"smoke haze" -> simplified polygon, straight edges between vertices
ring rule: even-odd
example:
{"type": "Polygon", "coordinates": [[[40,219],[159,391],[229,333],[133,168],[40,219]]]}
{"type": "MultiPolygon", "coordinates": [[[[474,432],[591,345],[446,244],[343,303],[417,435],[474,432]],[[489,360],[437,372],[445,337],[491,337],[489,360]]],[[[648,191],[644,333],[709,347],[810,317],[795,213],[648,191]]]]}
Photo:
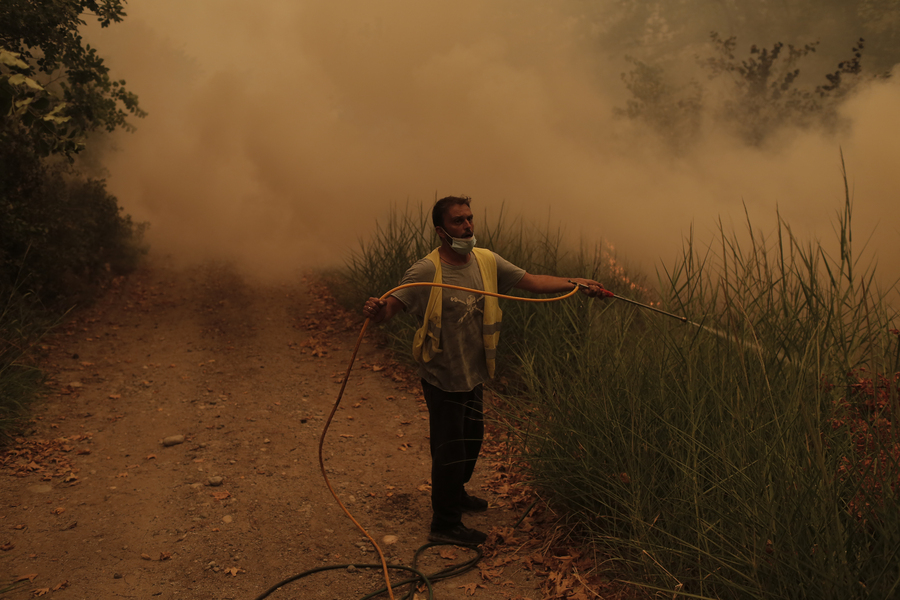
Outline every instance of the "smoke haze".
{"type": "MultiPolygon", "coordinates": [[[[623,260],[650,272],[660,264],[671,264],[692,224],[700,242],[710,239],[720,216],[726,225],[743,226],[745,204],[755,226],[769,232],[777,208],[799,235],[831,240],[835,214],[844,205],[840,153],[844,155],[855,205],[854,228],[861,240],[874,230],[873,244],[883,277],[900,277],[900,168],[900,83],[896,77],[865,85],[843,106],[844,125],[837,134],[785,131],[761,148],[747,146],[724,132],[710,131],[689,150],[673,155],[650,133],[613,113],[629,97],[620,76],[630,65],[597,42],[616,31],[601,19],[586,25],[576,3],[458,0],[453,2],[274,0],[258,3],[218,0],[131,0],[125,22],[87,33],[116,78],[125,78],[150,116],[135,123],[138,132],[114,136],[115,151],[106,156],[109,189],[136,220],[151,222],[149,238],[156,251],[185,260],[228,258],[259,272],[286,273],[300,267],[339,263],[393,206],[430,206],[436,196],[470,194],[475,215],[496,214],[502,205],[513,215],[559,222],[571,236],[612,242],[623,260]]],[[[726,24],[711,23],[704,29],[728,32],[726,24]]],[[[599,8],[622,3],[596,2],[599,8]]]]}

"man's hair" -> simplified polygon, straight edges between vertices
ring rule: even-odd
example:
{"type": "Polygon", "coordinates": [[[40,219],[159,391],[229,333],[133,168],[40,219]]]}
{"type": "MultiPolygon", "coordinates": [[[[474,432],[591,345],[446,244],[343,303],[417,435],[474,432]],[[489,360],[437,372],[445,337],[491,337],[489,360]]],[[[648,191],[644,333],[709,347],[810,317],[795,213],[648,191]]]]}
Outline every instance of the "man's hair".
{"type": "Polygon", "coordinates": [[[466,196],[458,197],[450,196],[441,199],[436,202],[432,210],[432,220],[435,227],[443,227],[444,225],[443,220],[446,213],[449,208],[454,205],[463,205],[470,206],[471,198],[466,196]]]}

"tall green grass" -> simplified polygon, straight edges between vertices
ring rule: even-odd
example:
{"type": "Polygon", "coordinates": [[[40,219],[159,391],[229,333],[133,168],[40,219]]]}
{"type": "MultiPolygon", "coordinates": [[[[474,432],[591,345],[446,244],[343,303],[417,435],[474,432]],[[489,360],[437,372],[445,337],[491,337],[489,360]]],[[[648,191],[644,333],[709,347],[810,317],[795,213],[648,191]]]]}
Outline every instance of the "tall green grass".
{"type": "MultiPolygon", "coordinates": [[[[888,598],[900,591],[900,521],[891,472],[896,473],[895,431],[871,450],[892,465],[879,471],[885,482],[838,475],[846,461],[858,456],[853,430],[836,426],[836,400],[847,393],[845,384],[833,387],[822,382],[847,382],[852,370],[864,367],[879,373],[896,373],[896,336],[889,334],[891,315],[875,289],[873,269],[862,268],[852,251],[849,201],[838,219],[839,253],[830,257],[821,245],[801,243],[782,220],[773,243],[760,239],[749,225],[746,239],[720,229],[717,246],[701,251],[689,237],[680,260],[661,277],[660,290],[668,309],[728,335],[720,336],[662,317],[610,321],[566,354],[553,350],[559,344],[551,327],[522,353],[529,393],[516,425],[536,482],[582,524],[590,537],[632,570],[636,579],[654,588],[709,598],[888,598]],[[859,493],[870,498],[864,514],[851,514],[849,504],[859,493]]],[[[898,400],[894,384],[884,416],[889,418],[898,400]]]]}
{"type": "Polygon", "coordinates": [[[47,315],[36,312],[28,295],[19,293],[18,285],[13,284],[6,293],[1,293],[4,287],[0,286],[0,434],[5,433],[19,423],[25,414],[27,405],[38,389],[43,379],[43,375],[39,369],[34,366],[33,348],[51,326],[47,315]]]}
{"type": "MultiPolygon", "coordinates": [[[[545,305],[504,302],[502,350],[516,393],[507,395],[508,422],[530,467],[531,478],[553,504],[565,512],[589,540],[618,561],[617,574],[651,589],[690,598],[890,598],[900,594],[900,476],[900,433],[893,427],[900,353],[893,315],[877,288],[874,270],[853,254],[850,196],[836,218],[836,250],[830,254],[825,244],[801,241],[780,217],[775,233],[764,239],[748,220],[746,233],[719,229],[715,242],[703,248],[689,234],[680,258],[661,271],[657,293],[663,307],[705,327],[700,328],[612,300],[604,303],[576,299],[545,305]],[[859,392],[877,373],[887,374],[878,402],[859,392]],[[846,407],[853,402],[869,421],[849,419],[846,407]]],[[[565,236],[549,227],[506,226],[502,217],[475,231],[484,244],[531,272],[596,277],[621,294],[636,294],[611,257],[596,251],[566,251],[565,236]]],[[[359,282],[358,296],[378,295],[396,284],[406,267],[430,249],[427,221],[395,214],[350,261],[350,280],[359,282]]],[[[395,335],[409,345],[409,322],[395,335]]]]}
{"type": "MultiPolygon", "coordinates": [[[[416,213],[408,204],[402,211],[395,208],[391,210],[386,221],[377,223],[370,237],[359,241],[359,248],[347,257],[345,268],[328,274],[329,286],[337,300],[352,310],[361,310],[364,300],[371,296],[379,297],[398,285],[406,270],[414,263],[428,254],[439,242],[431,226],[431,218],[422,207],[416,213]]],[[[418,326],[410,316],[401,314],[391,322],[385,330],[393,348],[399,351],[411,344],[413,333],[418,326]]]]}

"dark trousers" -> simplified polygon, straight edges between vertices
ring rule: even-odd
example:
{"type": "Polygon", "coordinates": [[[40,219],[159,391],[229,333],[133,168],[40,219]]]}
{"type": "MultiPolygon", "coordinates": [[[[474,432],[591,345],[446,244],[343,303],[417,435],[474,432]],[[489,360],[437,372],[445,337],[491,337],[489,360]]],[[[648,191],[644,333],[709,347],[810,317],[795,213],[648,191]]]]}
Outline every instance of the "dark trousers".
{"type": "Polygon", "coordinates": [[[431,528],[435,530],[450,528],[460,524],[462,515],[461,504],[464,492],[464,486],[471,478],[482,443],[484,432],[483,407],[483,385],[478,386],[470,392],[446,392],[422,380],[422,385],[430,419],[430,445],[432,460],[432,500],[433,516],[431,528]]]}

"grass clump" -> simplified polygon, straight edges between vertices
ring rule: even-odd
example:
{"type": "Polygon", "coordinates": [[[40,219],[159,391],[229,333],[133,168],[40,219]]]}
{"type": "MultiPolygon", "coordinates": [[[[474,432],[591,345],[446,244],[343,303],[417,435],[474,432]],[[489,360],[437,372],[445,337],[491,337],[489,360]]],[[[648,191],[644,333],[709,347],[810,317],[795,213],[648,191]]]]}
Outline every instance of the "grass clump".
{"type": "Polygon", "coordinates": [[[747,241],[720,228],[717,246],[701,251],[689,237],[681,259],[661,276],[660,290],[668,309],[706,327],[701,329],[662,317],[634,314],[593,328],[591,334],[562,352],[551,326],[522,353],[528,399],[520,402],[515,428],[537,484],[578,522],[592,540],[616,558],[648,588],[706,598],[888,598],[900,587],[900,524],[896,491],[900,491],[900,435],[891,418],[897,405],[898,336],[890,331],[893,316],[876,289],[873,269],[862,267],[852,250],[850,197],[838,218],[838,254],[831,257],[821,244],[802,244],[782,220],[772,243],[758,237],[748,223],[747,241]]]}
{"type": "Polygon", "coordinates": [[[32,352],[36,343],[50,326],[45,319],[35,313],[29,305],[29,300],[20,296],[13,290],[0,299],[0,434],[15,426],[25,411],[28,402],[33,396],[42,382],[42,373],[33,365],[32,352]]]}

